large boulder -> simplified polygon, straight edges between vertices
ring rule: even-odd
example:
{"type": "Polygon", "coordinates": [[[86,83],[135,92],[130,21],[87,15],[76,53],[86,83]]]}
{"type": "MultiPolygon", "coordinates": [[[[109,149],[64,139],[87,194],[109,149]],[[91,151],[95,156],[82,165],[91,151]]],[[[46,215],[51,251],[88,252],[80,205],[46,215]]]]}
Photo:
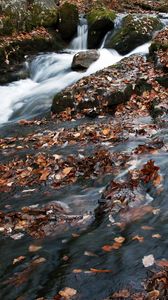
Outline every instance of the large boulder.
{"type": "Polygon", "coordinates": [[[163,26],[159,19],[155,17],[149,17],[140,15],[140,16],[129,15],[125,17],[124,16],[121,27],[118,31],[107,40],[105,46],[108,48],[112,48],[116,50],[122,55],[124,55],[135,49],[137,47],[143,44],[151,39],[154,32],[161,29],[163,26]]]}
{"type": "Polygon", "coordinates": [[[59,12],[59,21],[58,28],[62,37],[65,41],[69,42],[77,32],[78,20],[79,20],[78,11],[77,7],[74,5],[69,3],[65,3],[60,7],[59,12]]]}
{"type": "Polygon", "coordinates": [[[94,9],[89,12],[87,16],[88,24],[88,47],[89,49],[98,48],[101,44],[102,40],[106,33],[114,28],[114,21],[116,17],[116,16],[115,12],[109,9],[105,8],[94,9]]]}
{"type": "Polygon", "coordinates": [[[145,58],[137,55],[130,56],[132,57],[124,59],[118,64],[104,69],[79,81],[75,84],[67,88],[62,92],[59,93],[54,97],[51,110],[55,114],[59,116],[62,112],[67,111],[71,111],[71,114],[81,113],[90,116],[98,114],[102,112],[114,112],[115,108],[118,104],[124,103],[128,101],[133,93],[141,94],[146,88],[150,89],[152,87],[142,78],[140,78],[140,66],[145,63],[145,58]]]}
{"type": "Polygon", "coordinates": [[[85,70],[94,62],[98,59],[100,55],[98,51],[94,50],[89,50],[87,51],[83,51],[75,54],[72,63],[72,70],[79,71],[85,70]]]}
{"type": "Polygon", "coordinates": [[[56,7],[50,8],[46,6],[46,7],[34,3],[26,8],[24,4],[22,8],[14,9],[15,8],[9,6],[5,9],[4,9],[2,17],[0,19],[0,35],[9,35],[16,32],[23,31],[30,31],[34,28],[41,26],[48,28],[56,28],[58,20],[58,12],[56,7]]]}
{"type": "Polygon", "coordinates": [[[155,61],[157,66],[163,68],[166,72],[168,69],[168,26],[165,28],[157,34],[153,40],[149,49],[149,57],[151,57],[155,61]]]}

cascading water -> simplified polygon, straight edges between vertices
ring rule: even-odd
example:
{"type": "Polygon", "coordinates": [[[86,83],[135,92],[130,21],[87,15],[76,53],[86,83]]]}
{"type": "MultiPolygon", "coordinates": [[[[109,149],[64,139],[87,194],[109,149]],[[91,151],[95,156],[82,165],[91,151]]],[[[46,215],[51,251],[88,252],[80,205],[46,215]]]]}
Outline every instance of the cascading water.
{"type": "MultiPolygon", "coordinates": [[[[103,48],[107,37],[106,35],[99,50],[100,55],[99,59],[95,62],[84,72],[76,72],[71,70],[71,66],[74,54],[87,49],[87,42],[88,28],[86,19],[81,15],[79,22],[77,37],[74,38],[65,53],[58,53],[42,54],[36,57],[33,61],[29,63],[30,78],[12,83],[6,86],[0,86],[1,102],[0,123],[13,122],[23,118],[31,118],[48,110],[51,105],[53,96],[64,88],[82,78],[111,65],[121,60],[124,56],[119,55],[116,50],[103,48]]],[[[134,53],[140,53],[147,54],[150,43],[147,43],[139,47],[127,55],[128,56],[134,53]]],[[[116,27],[121,22],[122,16],[119,16],[116,27]]]]}
{"type": "Polygon", "coordinates": [[[77,37],[74,38],[70,45],[70,49],[79,50],[86,50],[87,48],[88,29],[88,27],[87,20],[82,16],[80,16],[79,20],[79,24],[77,30],[77,37]]]}

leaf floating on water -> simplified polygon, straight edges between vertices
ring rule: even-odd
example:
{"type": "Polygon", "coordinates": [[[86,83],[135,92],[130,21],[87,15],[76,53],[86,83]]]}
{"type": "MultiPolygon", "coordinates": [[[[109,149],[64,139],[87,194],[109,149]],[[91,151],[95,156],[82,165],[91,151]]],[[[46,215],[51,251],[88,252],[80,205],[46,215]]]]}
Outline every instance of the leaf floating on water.
{"type": "Polygon", "coordinates": [[[152,255],[144,256],[144,259],[143,257],[142,262],[144,266],[144,267],[148,267],[153,265],[155,262],[154,256],[151,254],[152,255]]]}
{"type": "Polygon", "coordinates": [[[100,269],[90,268],[90,271],[94,273],[111,273],[112,271],[113,270],[105,269],[100,269]]]}
{"type": "Polygon", "coordinates": [[[159,234],[154,234],[153,233],[152,238],[157,238],[157,239],[161,238],[161,235],[159,234]]]}
{"type": "Polygon", "coordinates": [[[33,244],[29,246],[29,252],[36,252],[42,248],[41,246],[33,245],[33,244]]]}
{"type": "Polygon", "coordinates": [[[121,236],[119,237],[114,238],[115,242],[120,243],[118,244],[122,244],[125,240],[125,238],[121,236]]]}
{"type": "Polygon", "coordinates": [[[133,237],[132,236],[132,240],[136,240],[142,243],[144,241],[144,237],[142,236],[137,235],[133,237]]]}
{"type": "Polygon", "coordinates": [[[113,249],[112,245],[104,245],[102,248],[103,251],[109,252],[113,249]]]}
{"type": "Polygon", "coordinates": [[[168,260],[162,259],[164,260],[157,260],[156,263],[158,266],[163,267],[168,267],[168,260]]]}
{"type": "Polygon", "coordinates": [[[65,288],[59,292],[59,295],[67,299],[69,299],[78,293],[77,292],[76,290],[72,288],[67,287],[65,288]]]}
{"type": "Polygon", "coordinates": [[[124,290],[121,290],[117,292],[112,295],[112,299],[126,299],[130,297],[130,292],[126,289],[122,289],[124,290]]]}
{"type": "Polygon", "coordinates": [[[12,239],[17,240],[21,239],[24,235],[23,233],[17,233],[19,234],[15,234],[11,236],[12,239]]]}
{"type": "Polygon", "coordinates": [[[32,262],[35,264],[39,264],[47,261],[46,260],[44,257],[40,257],[36,259],[32,262]]]}
{"type": "Polygon", "coordinates": [[[13,265],[14,265],[19,262],[20,262],[26,258],[25,256],[20,256],[16,258],[13,260],[13,265]]]}
{"type": "Polygon", "coordinates": [[[148,226],[144,225],[146,226],[141,226],[141,229],[146,230],[153,230],[154,228],[150,226],[148,226]]]}
{"type": "Polygon", "coordinates": [[[81,273],[83,271],[80,269],[75,269],[74,268],[73,273],[81,273]]]}

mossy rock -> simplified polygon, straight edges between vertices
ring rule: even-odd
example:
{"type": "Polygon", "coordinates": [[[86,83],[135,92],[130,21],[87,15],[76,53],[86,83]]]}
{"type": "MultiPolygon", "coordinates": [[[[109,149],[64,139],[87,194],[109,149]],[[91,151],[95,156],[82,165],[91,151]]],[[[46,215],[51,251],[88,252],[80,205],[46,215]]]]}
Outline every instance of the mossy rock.
{"type": "Polygon", "coordinates": [[[56,8],[43,8],[42,10],[41,6],[37,5],[33,4],[35,5],[30,6],[28,10],[23,10],[13,11],[13,10],[9,8],[5,11],[5,15],[0,19],[0,35],[9,35],[15,32],[23,31],[27,31],[28,32],[37,27],[42,26],[46,28],[56,28],[58,20],[58,13],[56,8]]]}
{"type": "Polygon", "coordinates": [[[62,37],[65,41],[70,41],[77,32],[78,21],[79,19],[78,10],[76,6],[72,4],[68,3],[65,3],[60,7],[59,12],[59,19],[58,28],[60,33],[62,37]]]}
{"type": "Polygon", "coordinates": [[[106,33],[114,28],[114,21],[116,17],[116,13],[112,10],[105,8],[96,8],[98,9],[93,9],[92,11],[88,13],[87,17],[89,29],[88,27],[88,47],[89,49],[98,48],[100,45],[102,41],[102,40],[106,33]]]}
{"type": "Polygon", "coordinates": [[[158,11],[166,13],[168,13],[168,4],[163,4],[165,5],[161,5],[158,10],[158,11]]]}
{"type": "Polygon", "coordinates": [[[155,54],[153,53],[160,50],[166,51],[168,48],[168,26],[165,28],[157,34],[153,40],[149,49],[149,51],[150,55],[151,55],[155,54]]]}
{"type": "Polygon", "coordinates": [[[149,17],[145,16],[135,17],[131,15],[127,15],[123,20],[121,28],[106,42],[105,46],[108,48],[112,48],[116,50],[122,55],[124,55],[135,49],[137,47],[147,42],[151,39],[154,32],[161,29],[163,26],[159,19],[155,17],[149,17]]]}
{"type": "Polygon", "coordinates": [[[39,5],[37,4],[33,4],[27,12],[25,16],[25,27],[26,31],[29,31],[36,27],[41,26],[45,27],[46,28],[55,28],[57,27],[58,17],[58,12],[56,8],[43,8],[39,5]]]}

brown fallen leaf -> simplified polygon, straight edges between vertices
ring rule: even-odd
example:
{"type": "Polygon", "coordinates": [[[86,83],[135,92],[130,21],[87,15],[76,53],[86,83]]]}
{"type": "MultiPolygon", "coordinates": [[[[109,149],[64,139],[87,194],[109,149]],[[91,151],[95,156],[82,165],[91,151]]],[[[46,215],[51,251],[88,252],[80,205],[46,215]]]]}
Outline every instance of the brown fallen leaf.
{"type": "Polygon", "coordinates": [[[122,289],[124,290],[121,290],[115,293],[110,297],[113,299],[126,299],[130,297],[130,292],[126,289],[122,289]]]}
{"type": "Polygon", "coordinates": [[[121,243],[115,242],[112,244],[112,249],[116,249],[115,250],[119,249],[122,245],[121,243]]]}
{"type": "Polygon", "coordinates": [[[42,174],[39,180],[42,181],[46,181],[50,173],[51,172],[47,169],[45,169],[42,174]]]}
{"type": "Polygon", "coordinates": [[[155,300],[160,299],[158,297],[160,296],[160,292],[158,290],[154,290],[150,292],[149,292],[147,296],[149,297],[147,298],[151,300],[155,300]]]}
{"type": "Polygon", "coordinates": [[[125,241],[125,238],[121,236],[114,238],[114,241],[121,244],[125,241]]]}
{"type": "Polygon", "coordinates": [[[63,174],[63,175],[67,176],[71,171],[73,168],[71,167],[67,167],[65,168],[64,168],[62,172],[63,174]]]}
{"type": "Polygon", "coordinates": [[[156,187],[161,184],[161,183],[163,179],[161,175],[158,175],[153,181],[154,186],[156,187]]]}
{"type": "Polygon", "coordinates": [[[109,252],[113,249],[112,245],[104,245],[102,248],[103,251],[109,252]]]}
{"type": "Polygon", "coordinates": [[[69,299],[78,293],[77,292],[76,290],[72,288],[67,287],[63,289],[64,290],[59,291],[59,295],[67,299],[69,299]]]}
{"type": "Polygon", "coordinates": [[[80,269],[75,269],[74,268],[73,273],[81,273],[83,271],[80,269]]]}
{"type": "Polygon", "coordinates": [[[25,256],[20,256],[16,258],[13,260],[13,265],[19,262],[20,262],[26,258],[25,256]]]}
{"type": "Polygon", "coordinates": [[[108,135],[110,132],[110,128],[105,128],[107,129],[103,129],[102,133],[104,134],[102,135],[108,135]]]}
{"type": "Polygon", "coordinates": [[[146,226],[141,226],[141,229],[146,230],[153,230],[154,228],[150,226],[148,226],[144,225],[146,226]]]}
{"type": "Polygon", "coordinates": [[[161,238],[161,235],[159,234],[154,234],[153,233],[152,238],[157,238],[157,239],[161,238]]]}
{"type": "Polygon", "coordinates": [[[90,268],[90,271],[96,273],[108,273],[112,272],[112,270],[106,269],[100,269],[90,268]]]}
{"type": "Polygon", "coordinates": [[[29,252],[35,252],[41,249],[43,247],[35,245],[33,245],[33,244],[29,246],[29,252]]]}
{"type": "Polygon", "coordinates": [[[168,260],[163,260],[165,259],[161,260],[156,260],[156,264],[161,267],[168,267],[168,260]]]}
{"type": "Polygon", "coordinates": [[[132,236],[132,240],[136,240],[142,243],[144,241],[144,237],[142,236],[137,235],[133,237],[132,236]]]}

